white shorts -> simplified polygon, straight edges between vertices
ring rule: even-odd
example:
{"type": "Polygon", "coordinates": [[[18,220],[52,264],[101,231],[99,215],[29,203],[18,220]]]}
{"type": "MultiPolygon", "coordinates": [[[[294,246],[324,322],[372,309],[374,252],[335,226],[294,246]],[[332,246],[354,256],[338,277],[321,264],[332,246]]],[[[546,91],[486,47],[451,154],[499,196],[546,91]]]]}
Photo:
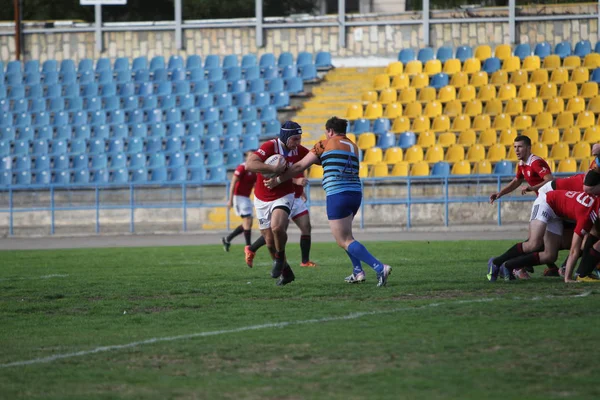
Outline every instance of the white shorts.
{"type": "Polygon", "coordinates": [[[295,197],[293,206],[290,213],[290,219],[294,220],[295,219],[305,214],[308,214],[308,207],[307,209],[306,202],[301,198],[296,198],[295,197]]]}
{"type": "Polygon", "coordinates": [[[278,199],[271,201],[262,201],[255,197],[254,201],[254,205],[256,210],[257,217],[259,220],[259,227],[261,230],[265,229],[269,229],[271,226],[271,218],[274,208],[283,206],[286,207],[290,210],[293,208],[294,200],[294,194],[290,193],[278,199]]]}
{"type": "Polygon", "coordinates": [[[235,212],[237,216],[252,216],[252,211],[253,207],[250,198],[245,196],[233,195],[233,204],[235,212]]]}
{"type": "Polygon", "coordinates": [[[533,204],[531,214],[530,221],[534,220],[538,220],[545,223],[547,225],[546,230],[554,234],[562,236],[563,232],[563,224],[562,219],[557,216],[550,206],[546,203],[546,194],[540,192],[533,204]]]}
{"type": "Polygon", "coordinates": [[[554,190],[552,187],[552,183],[553,182],[549,181],[541,187],[538,191],[538,195],[545,194],[554,190]]]}

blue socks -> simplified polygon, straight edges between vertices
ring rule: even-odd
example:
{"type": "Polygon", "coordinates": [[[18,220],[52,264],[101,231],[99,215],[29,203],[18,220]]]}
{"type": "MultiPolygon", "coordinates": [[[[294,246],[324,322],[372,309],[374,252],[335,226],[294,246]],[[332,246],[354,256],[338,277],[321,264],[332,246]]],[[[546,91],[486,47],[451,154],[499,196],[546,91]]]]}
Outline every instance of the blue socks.
{"type": "Polygon", "coordinates": [[[363,271],[360,259],[359,259],[355,257],[347,251],[346,252],[352,263],[353,267],[353,274],[356,275],[362,272],[364,272],[363,271]]]}
{"type": "MultiPolygon", "coordinates": [[[[379,274],[383,271],[383,264],[378,260],[358,241],[353,241],[348,247],[347,251],[351,257],[353,257],[369,265],[379,274]]],[[[354,266],[354,260],[353,263],[354,266]]]]}

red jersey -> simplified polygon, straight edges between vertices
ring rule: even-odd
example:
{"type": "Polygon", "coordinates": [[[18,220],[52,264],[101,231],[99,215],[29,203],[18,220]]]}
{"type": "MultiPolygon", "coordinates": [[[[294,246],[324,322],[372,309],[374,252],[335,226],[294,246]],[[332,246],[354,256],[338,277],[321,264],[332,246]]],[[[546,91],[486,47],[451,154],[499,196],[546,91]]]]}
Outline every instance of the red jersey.
{"type": "Polygon", "coordinates": [[[531,154],[526,162],[519,161],[516,177],[518,179],[523,179],[527,182],[529,186],[534,186],[544,181],[543,177],[551,173],[550,167],[545,160],[535,155],[531,154]]]}
{"type": "Polygon", "coordinates": [[[574,233],[582,237],[591,230],[598,217],[598,208],[599,204],[595,196],[579,191],[570,191],[557,190],[546,193],[546,202],[559,217],[566,219],[574,220],[576,224],[574,233]]]}
{"type": "MultiPolygon", "coordinates": [[[[304,191],[304,186],[294,184],[295,198],[300,198],[302,195],[304,191]]],[[[295,177],[295,179],[302,178],[304,178],[304,173],[301,173],[295,177]]]]}
{"type": "Polygon", "coordinates": [[[238,180],[235,185],[233,193],[235,195],[249,197],[257,179],[257,174],[253,172],[246,170],[245,163],[243,163],[238,166],[234,172],[234,175],[238,177],[238,180]]]}
{"type": "MultiPolygon", "coordinates": [[[[262,144],[260,148],[255,153],[263,162],[271,156],[275,154],[280,154],[284,156],[289,165],[299,161],[310,151],[308,149],[300,145],[294,150],[287,152],[282,142],[278,139],[272,139],[262,144]]],[[[259,172],[257,175],[257,183],[255,189],[255,195],[259,200],[266,201],[273,201],[291,193],[295,193],[294,185],[291,179],[286,181],[271,189],[264,186],[264,177],[259,172]]]]}
{"type": "Polygon", "coordinates": [[[555,190],[576,191],[583,191],[583,189],[585,174],[578,174],[573,176],[565,178],[557,178],[554,182],[555,190]]]}

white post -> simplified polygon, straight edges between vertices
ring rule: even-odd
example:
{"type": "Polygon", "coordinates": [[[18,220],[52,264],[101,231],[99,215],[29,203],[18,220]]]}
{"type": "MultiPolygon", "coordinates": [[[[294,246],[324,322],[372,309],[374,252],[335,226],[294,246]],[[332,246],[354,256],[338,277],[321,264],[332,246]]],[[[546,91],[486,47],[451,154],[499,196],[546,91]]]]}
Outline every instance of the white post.
{"type": "Polygon", "coordinates": [[[508,4],[509,10],[509,39],[511,44],[515,44],[516,40],[515,22],[516,10],[516,1],[514,0],[509,0],[508,4]]]}
{"type": "Polygon", "coordinates": [[[423,36],[424,46],[427,47],[430,45],[430,0],[423,0],[422,19],[423,36]]]}
{"type": "Polygon", "coordinates": [[[96,49],[99,54],[103,51],[103,47],[102,24],[102,6],[99,4],[94,5],[95,9],[95,37],[96,49]]]}
{"type": "Polygon", "coordinates": [[[176,48],[180,51],[183,47],[182,32],[182,0],[175,0],[174,4],[175,8],[175,38],[176,48]]]}
{"type": "Polygon", "coordinates": [[[256,27],[256,48],[260,48],[264,46],[263,39],[263,7],[262,0],[255,0],[255,5],[256,27]]]}
{"type": "Polygon", "coordinates": [[[338,40],[340,48],[346,48],[346,27],[345,20],[346,16],[345,9],[346,4],[345,0],[338,0],[338,16],[339,32],[339,36],[338,40]]]}

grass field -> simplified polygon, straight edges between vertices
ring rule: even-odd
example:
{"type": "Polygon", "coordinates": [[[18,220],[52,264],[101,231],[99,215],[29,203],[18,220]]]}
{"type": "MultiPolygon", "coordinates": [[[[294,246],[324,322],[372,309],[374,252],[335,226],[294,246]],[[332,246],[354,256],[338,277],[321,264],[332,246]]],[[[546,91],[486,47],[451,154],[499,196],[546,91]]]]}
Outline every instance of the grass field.
{"type": "MultiPolygon", "coordinates": [[[[511,241],[366,243],[370,250],[395,268],[386,288],[376,288],[375,273],[368,269],[366,284],[346,285],[342,279],[351,272],[345,253],[332,244],[313,244],[312,258],[320,264],[314,269],[295,267],[296,282],[281,288],[269,277],[270,263],[265,248],[258,253],[253,270],[244,266],[242,245],[233,246],[230,254],[215,246],[0,252],[0,397],[4,399],[489,399],[599,399],[600,393],[597,370],[599,354],[596,344],[600,330],[597,284],[564,285],[559,278],[543,278],[540,267],[529,281],[488,283],[485,277],[487,257],[503,252],[511,241]]],[[[294,242],[287,253],[292,265],[298,264],[299,248],[294,242]]]]}

